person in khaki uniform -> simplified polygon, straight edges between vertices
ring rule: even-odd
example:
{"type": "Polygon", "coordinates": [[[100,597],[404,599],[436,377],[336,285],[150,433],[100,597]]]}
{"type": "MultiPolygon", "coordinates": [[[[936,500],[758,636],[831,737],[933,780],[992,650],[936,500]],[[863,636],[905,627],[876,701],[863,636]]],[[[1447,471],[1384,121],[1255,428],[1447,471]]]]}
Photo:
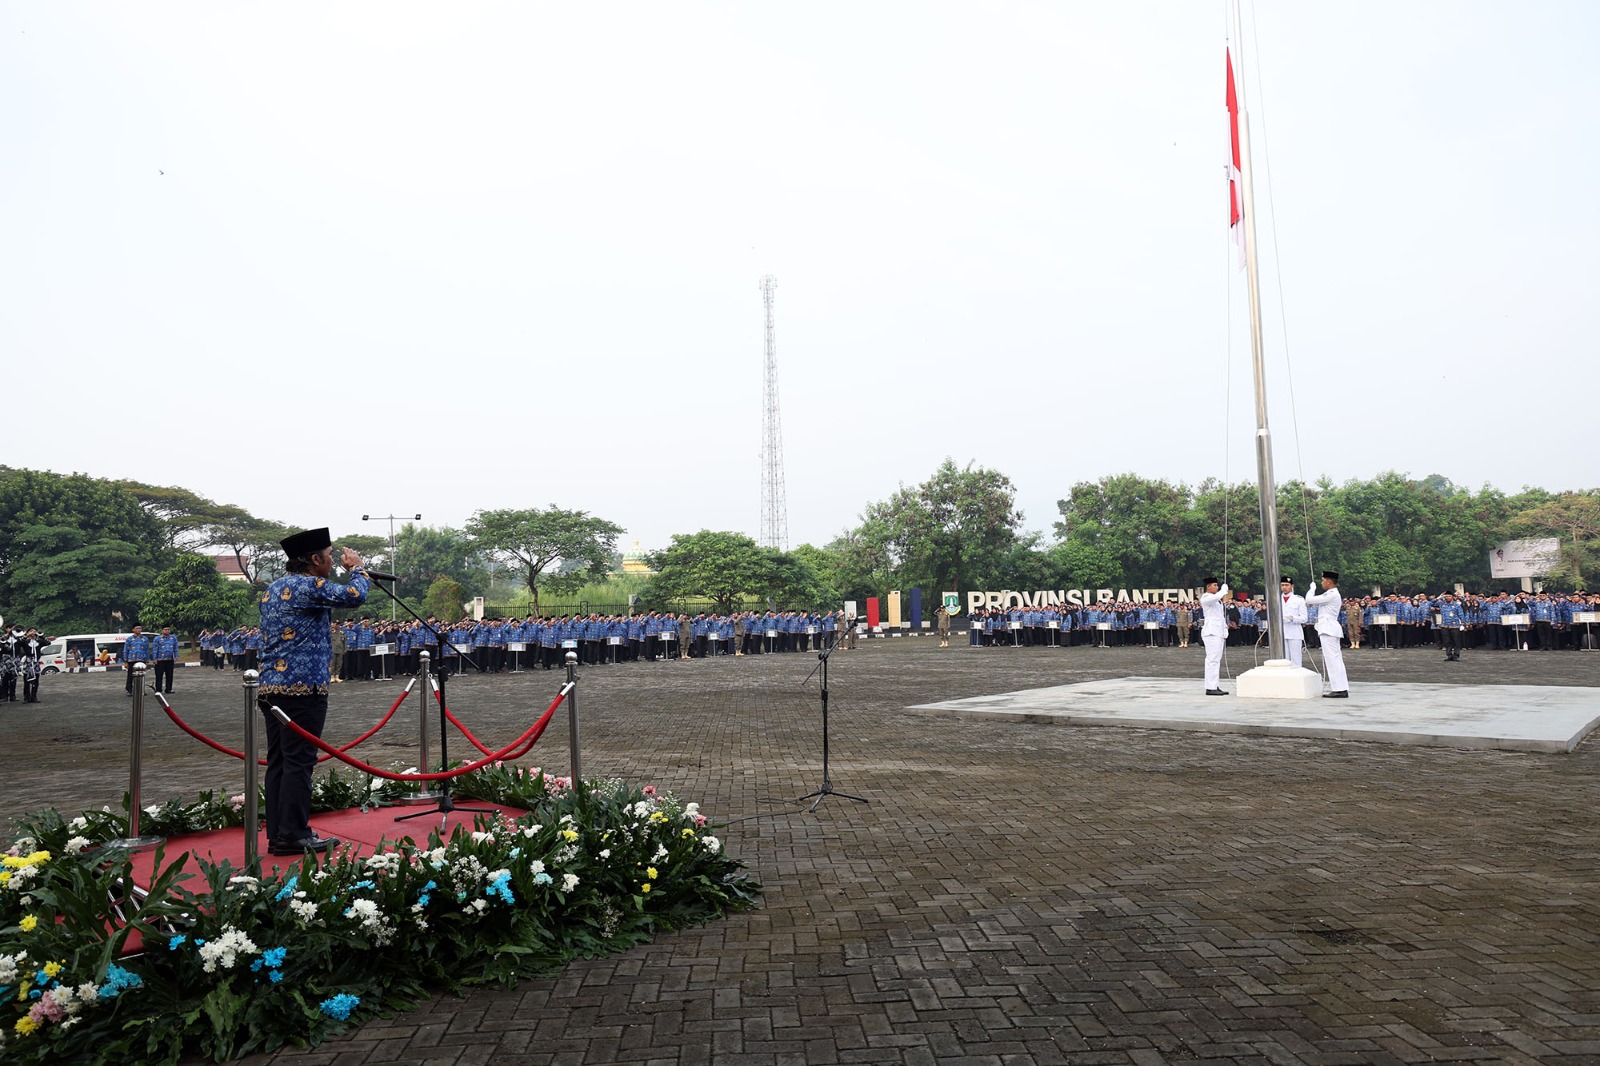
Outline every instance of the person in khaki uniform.
{"type": "Polygon", "coordinates": [[[330,628],[331,649],[330,666],[330,684],[341,683],[342,679],[340,675],[347,646],[347,641],[344,629],[335,621],[330,628]]]}
{"type": "Polygon", "coordinates": [[[936,614],[936,626],[939,638],[939,648],[948,648],[950,635],[950,612],[942,603],[936,614]]]}

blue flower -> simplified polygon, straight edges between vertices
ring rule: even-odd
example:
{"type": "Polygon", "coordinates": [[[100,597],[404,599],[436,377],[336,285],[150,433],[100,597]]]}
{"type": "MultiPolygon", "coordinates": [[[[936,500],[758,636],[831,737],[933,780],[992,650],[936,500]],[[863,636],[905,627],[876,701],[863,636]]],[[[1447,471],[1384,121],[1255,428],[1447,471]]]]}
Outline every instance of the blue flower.
{"type": "Polygon", "coordinates": [[[363,879],[353,883],[350,887],[351,892],[357,889],[375,889],[375,883],[368,879],[363,879]]]}
{"type": "Polygon", "coordinates": [[[294,875],[289,878],[282,888],[275,896],[275,901],[283,901],[291,897],[296,889],[298,879],[298,875],[294,875]]]}
{"type": "Polygon", "coordinates": [[[168,944],[169,950],[177,950],[178,947],[187,942],[188,938],[186,935],[181,934],[171,937],[168,944]]]}
{"type": "Polygon", "coordinates": [[[534,875],[533,879],[533,883],[537,885],[548,885],[553,882],[553,878],[547,873],[542,871],[534,875]]]}
{"type": "Polygon", "coordinates": [[[115,998],[121,991],[142,986],[143,982],[141,977],[115,964],[108,966],[105,983],[100,987],[98,994],[100,998],[115,998]]]}
{"type": "Polygon", "coordinates": [[[333,1019],[342,1021],[348,1019],[352,1011],[360,1002],[360,997],[352,994],[342,993],[321,1002],[319,1008],[323,1014],[333,1019]]]}
{"type": "Polygon", "coordinates": [[[274,969],[269,972],[269,978],[271,982],[275,984],[281,982],[283,975],[281,971],[274,969]]]}
{"type": "Polygon", "coordinates": [[[486,895],[490,897],[499,897],[505,904],[510,905],[515,903],[515,898],[509,883],[509,872],[501,874],[493,879],[486,889],[486,895]]]}

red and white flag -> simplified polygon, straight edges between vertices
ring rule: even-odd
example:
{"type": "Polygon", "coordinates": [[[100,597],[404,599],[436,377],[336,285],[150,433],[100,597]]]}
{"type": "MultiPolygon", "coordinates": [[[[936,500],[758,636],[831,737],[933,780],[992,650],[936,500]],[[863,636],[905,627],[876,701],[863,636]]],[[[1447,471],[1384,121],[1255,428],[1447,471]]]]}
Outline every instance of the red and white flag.
{"type": "Polygon", "coordinates": [[[1231,146],[1231,154],[1228,171],[1229,189],[1230,233],[1239,251],[1240,267],[1245,264],[1245,251],[1242,200],[1240,141],[1239,130],[1239,111],[1230,49],[1225,52],[1227,73],[1226,104],[1229,115],[1231,146]]]}

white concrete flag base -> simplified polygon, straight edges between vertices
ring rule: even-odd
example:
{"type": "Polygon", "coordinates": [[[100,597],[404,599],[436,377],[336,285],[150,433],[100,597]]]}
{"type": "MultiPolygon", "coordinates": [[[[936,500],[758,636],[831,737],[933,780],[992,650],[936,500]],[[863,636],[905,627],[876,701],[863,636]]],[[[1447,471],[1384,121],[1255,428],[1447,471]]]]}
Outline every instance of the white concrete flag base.
{"type": "Polygon", "coordinates": [[[1243,698],[1298,699],[1321,698],[1324,683],[1318,673],[1294,665],[1289,659],[1268,659],[1260,666],[1239,674],[1236,683],[1236,695],[1243,698]]]}

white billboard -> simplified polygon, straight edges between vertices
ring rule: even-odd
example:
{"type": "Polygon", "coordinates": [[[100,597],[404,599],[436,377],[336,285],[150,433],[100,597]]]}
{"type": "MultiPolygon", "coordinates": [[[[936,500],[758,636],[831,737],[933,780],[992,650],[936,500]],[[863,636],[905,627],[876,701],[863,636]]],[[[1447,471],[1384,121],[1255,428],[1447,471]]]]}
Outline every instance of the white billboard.
{"type": "Polygon", "coordinates": [[[1541,538],[1509,541],[1499,545],[1490,553],[1491,578],[1531,578],[1549,573],[1559,560],[1559,541],[1555,538],[1541,538]]]}

